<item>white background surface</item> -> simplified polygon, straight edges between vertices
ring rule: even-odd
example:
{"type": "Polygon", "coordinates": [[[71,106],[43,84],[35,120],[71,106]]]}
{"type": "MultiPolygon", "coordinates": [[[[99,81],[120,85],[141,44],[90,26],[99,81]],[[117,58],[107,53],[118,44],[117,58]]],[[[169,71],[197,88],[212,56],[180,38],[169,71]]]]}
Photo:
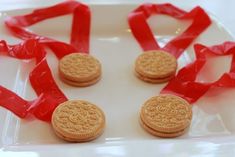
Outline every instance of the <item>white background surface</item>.
{"type": "MultiPolygon", "coordinates": [[[[48,144],[51,140],[49,134],[48,137],[43,134],[43,130],[39,135],[40,130],[47,129],[47,128],[37,122],[23,126],[20,130],[28,130],[35,127],[35,131],[31,131],[31,134],[19,135],[19,139],[18,144],[5,149],[0,150],[0,157],[4,156],[9,157],[17,156],[24,157],[36,157],[53,156],[56,154],[62,157],[64,153],[69,153],[69,156],[104,156],[102,157],[111,156],[121,157],[126,156],[154,156],[153,153],[158,153],[159,156],[173,156],[171,155],[182,157],[191,155],[192,156],[203,156],[207,157],[212,156],[235,156],[235,138],[234,134],[235,130],[234,114],[234,105],[227,100],[226,107],[218,108],[218,111],[210,110],[210,112],[218,112],[222,118],[222,120],[217,118],[217,114],[207,115],[198,115],[202,112],[193,112],[198,116],[197,120],[200,121],[205,122],[205,128],[201,123],[196,124],[205,130],[200,130],[196,127],[191,134],[184,137],[186,140],[148,140],[153,138],[140,129],[141,132],[144,136],[139,136],[138,132],[133,131],[131,135],[133,135],[123,139],[127,141],[120,144],[111,141],[101,145],[97,145],[93,143],[86,147],[86,145],[74,146],[67,144],[66,147],[63,145],[43,145],[44,142],[48,144]],[[227,128],[233,136],[222,129],[223,125],[229,124],[227,128]],[[135,138],[137,137],[142,138],[142,137],[146,140],[144,142],[142,139],[129,141],[130,138],[135,138]],[[205,137],[196,136],[197,132],[202,132],[205,137]],[[221,137],[211,134],[218,131],[221,137]],[[46,141],[39,141],[43,135],[48,138],[42,138],[46,141]],[[213,127],[208,126],[209,122],[213,122],[213,127]],[[32,143],[34,142],[39,145],[36,146],[32,143]],[[36,134],[39,136],[32,136],[36,134]],[[206,137],[208,133],[210,136],[206,137]],[[192,138],[188,140],[185,138],[192,138]]],[[[232,33],[235,38],[235,17],[234,13],[235,1],[231,0],[173,0],[169,1],[157,0],[159,1],[147,1],[150,2],[162,3],[165,2],[170,2],[181,7],[190,8],[194,7],[196,5],[200,5],[209,12],[215,15],[232,33]]],[[[103,55],[101,50],[106,50],[107,52],[115,46],[113,54],[119,56],[120,47],[122,53],[125,53],[130,47],[135,56],[138,55],[134,52],[138,51],[138,47],[132,46],[129,47],[128,38],[121,38],[120,42],[114,43],[117,41],[109,39],[106,35],[101,41],[100,35],[93,36],[92,40],[94,44],[92,50],[93,53],[95,46],[98,57],[103,55]]],[[[0,0],[0,11],[47,6],[60,2],[62,1],[56,0],[0,0]]],[[[201,40],[205,39],[206,44],[210,44],[214,42],[227,40],[229,38],[221,34],[219,27],[215,29],[210,29],[212,32],[205,34],[206,38],[201,37],[201,40]]],[[[137,3],[148,2],[146,1],[134,0],[108,0],[110,1],[98,0],[93,1],[81,1],[87,3],[137,3]]],[[[118,125],[112,129],[112,136],[114,130],[123,136],[124,138],[129,126],[127,125],[126,130],[118,127],[126,123],[124,121],[118,125]]],[[[104,76],[104,80],[107,86],[110,81],[115,79],[108,77],[116,77],[109,74],[104,76]]],[[[84,94],[84,98],[87,96],[85,88],[78,96],[84,94]]],[[[227,95],[232,101],[235,94],[231,93],[227,95]]],[[[103,137],[109,137],[109,127],[103,137]]],[[[216,102],[218,104],[224,104],[224,99],[216,102]]],[[[112,112],[107,112],[109,117],[115,117],[115,115],[111,115],[112,112]]],[[[152,88],[152,93],[147,93],[150,95],[155,92],[156,88],[152,88]]],[[[126,60],[134,58],[134,56],[124,58],[126,60]]],[[[110,71],[107,63],[105,71],[110,71]]],[[[119,70],[122,71],[126,68],[121,66],[119,70]]],[[[93,88],[102,86],[102,82],[93,88]]],[[[105,138],[100,138],[98,142],[102,142],[105,138]]],[[[98,18],[94,18],[96,23],[99,23],[98,18]]],[[[96,96],[95,94],[88,97],[89,99],[96,96]]],[[[106,99],[101,99],[99,104],[108,104],[100,102],[106,99]]],[[[120,91],[128,91],[128,89],[124,90],[120,87],[120,91]]],[[[43,31],[42,27],[35,28],[43,31]]],[[[114,92],[119,91],[119,88],[112,91],[114,92]]],[[[108,60],[103,58],[103,63],[108,60]]],[[[223,68],[222,66],[218,65],[218,68],[223,68]]],[[[201,100],[202,104],[207,102],[201,100]]],[[[136,44],[134,40],[131,44],[136,44]]],[[[224,98],[227,93],[223,93],[224,98]]],[[[59,141],[51,141],[55,143],[59,141]]],[[[124,103],[119,102],[119,105],[124,103]]],[[[124,117],[126,113],[123,113],[124,117]]],[[[111,21],[111,16],[109,20],[111,21]]],[[[116,65],[121,65],[117,63],[116,65]]],[[[132,77],[127,78],[132,79],[132,77]]],[[[68,93],[72,91],[67,91],[68,93]]],[[[131,81],[129,82],[136,83],[131,81]]]]}
{"type": "MultiPolygon", "coordinates": [[[[193,6],[199,5],[201,6],[208,11],[213,14],[232,32],[233,36],[235,36],[235,16],[234,12],[235,8],[235,0],[81,0],[81,2],[88,3],[93,3],[97,4],[97,3],[101,4],[106,3],[137,3],[150,2],[161,3],[168,2],[172,3],[176,5],[192,7],[193,6]]],[[[3,10],[17,9],[24,8],[34,7],[45,6],[57,3],[63,1],[61,0],[0,0],[0,11],[3,10]]]]}

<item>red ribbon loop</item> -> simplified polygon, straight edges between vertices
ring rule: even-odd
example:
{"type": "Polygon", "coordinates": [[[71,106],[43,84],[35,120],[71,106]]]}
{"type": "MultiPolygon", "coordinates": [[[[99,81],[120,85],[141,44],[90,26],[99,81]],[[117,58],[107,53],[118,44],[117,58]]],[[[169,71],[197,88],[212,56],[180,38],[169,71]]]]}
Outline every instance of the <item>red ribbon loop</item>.
{"type": "Polygon", "coordinates": [[[5,41],[0,41],[0,51],[3,52],[12,57],[20,59],[31,59],[35,58],[37,64],[36,66],[29,76],[30,82],[38,97],[38,98],[32,101],[28,101],[21,98],[13,92],[1,86],[0,87],[0,105],[6,108],[22,118],[26,117],[28,114],[32,114],[40,120],[49,121],[54,110],[59,104],[67,100],[66,96],[62,92],[56,84],[54,80],[46,60],[46,53],[41,44],[48,46],[56,55],[59,59],[68,54],[74,52],[78,52],[89,53],[90,20],[91,16],[89,7],[76,1],[67,1],[54,6],[36,10],[29,14],[21,16],[10,17],[6,19],[5,24],[14,35],[27,41],[9,47],[5,41]],[[43,20],[63,15],[69,14],[73,12],[73,17],[70,44],[69,44],[35,34],[29,31],[25,28],[43,20]]]}
{"type": "Polygon", "coordinates": [[[78,52],[89,53],[89,47],[90,25],[90,21],[91,17],[90,10],[88,6],[78,2],[74,1],[67,1],[62,3],[61,3],[54,6],[36,10],[29,14],[21,16],[8,17],[5,21],[7,28],[16,36],[24,40],[31,39],[36,39],[40,42],[51,48],[58,58],[60,58],[67,54],[74,52],[78,52]],[[57,40],[35,34],[29,31],[25,28],[32,25],[44,20],[55,17],[64,15],[73,13],[72,29],[71,34],[70,44],[58,41],[57,40]]]}
{"type": "Polygon", "coordinates": [[[209,47],[200,44],[196,44],[194,47],[196,59],[195,61],[191,63],[179,70],[178,74],[171,80],[169,82],[162,90],[161,93],[163,94],[165,93],[177,95],[192,103],[196,101],[202,96],[212,87],[235,87],[235,43],[233,42],[226,42],[222,44],[209,47]],[[209,54],[221,56],[228,55],[232,55],[232,60],[231,64],[230,71],[223,74],[217,81],[210,83],[205,83],[197,82],[195,81],[198,74],[207,61],[206,54],[209,54]]]}
{"type": "Polygon", "coordinates": [[[46,53],[41,45],[38,41],[34,39],[30,39],[23,42],[19,44],[11,46],[8,46],[5,41],[0,41],[0,50],[5,52],[9,56],[20,59],[31,59],[35,58],[37,63],[36,67],[30,74],[30,82],[32,86],[36,92],[39,97],[32,101],[28,101],[23,99],[14,93],[4,87],[0,86],[0,105],[6,108],[18,116],[22,118],[26,117],[28,114],[32,114],[39,119],[46,121],[50,121],[53,112],[57,105],[67,100],[66,96],[62,92],[56,84],[54,80],[46,60],[45,57],[46,53]]]}
{"type": "Polygon", "coordinates": [[[130,28],[134,36],[144,51],[161,49],[170,53],[178,58],[183,52],[197,36],[201,34],[211,23],[211,21],[209,17],[203,9],[199,7],[194,8],[190,12],[186,12],[172,5],[167,3],[168,4],[144,4],[140,6],[128,15],[128,20],[130,28]],[[162,48],[160,47],[155,39],[153,34],[146,20],[153,14],[159,14],[168,15],[180,20],[188,20],[193,19],[192,24],[180,35],[176,37],[169,42],[162,48]]]}

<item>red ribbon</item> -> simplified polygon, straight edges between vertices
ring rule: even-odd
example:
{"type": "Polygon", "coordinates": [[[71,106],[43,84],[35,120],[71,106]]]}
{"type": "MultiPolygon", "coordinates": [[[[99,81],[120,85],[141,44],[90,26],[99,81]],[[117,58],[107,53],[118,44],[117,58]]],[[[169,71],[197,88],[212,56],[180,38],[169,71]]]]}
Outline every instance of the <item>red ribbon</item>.
{"type": "Polygon", "coordinates": [[[171,80],[169,82],[163,89],[161,92],[163,94],[165,93],[177,95],[183,98],[189,102],[192,103],[196,101],[202,96],[210,89],[213,87],[235,87],[235,43],[233,42],[226,42],[222,44],[209,47],[199,44],[195,44],[194,48],[195,52],[196,60],[193,62],[182,68],[175,77],[171,80]],[[217,81],[210,83],[205,83],[197,82],[195,81],[198,74],[207,61],[206,54],[210,54],[220,56],[228,55],[232,55],[232,60],[230,70],[229,72],[223,74],[217,81]]]}
{"type": "Polygon", "coordinates": [[[144,4],[139,6],[139,7],[129,14],[128,19],[129,25],[132,32],[134,36],[144,51],[152,50],[156,50],[160,49],[170,53],[178,58],[194,39],[199,35],[211,24],[211,20],[203,9],[199,7],[196,7],[189,12],[186,12],[170,4],[144,4]],[[180,20],[188,20],[192,19],[192,24],[180,35],[176,37],[169,42],[162,48],[160,47],[155,39],[153,34],[146,20],[153,14],[159,14],[168,15],[180,20]]]}
{"type": "Polygon", "coordinates": [[[21,98],[13,92],[1,86],[0,87],[0,105],[6,108],[11,111],[18,116],[24,119],[28,114],[32,114],[39,119],[46,121],[50,121],[52,113],[56,107],[56,106],[65,101],[67,101],[66,97],[56,84],[54,80],[46,60],[45,57],[46,54],[41,44],[39,44],[37,40],[31,39],[23,42],[19,44],[11,46],[8,46],[5,41],[0,41],[0,51],[4,52],[9,56],[20,59],[31,59],[35,58],[37,64],[33,71],[30,74],[29,78],[31,84],[35,91],[38,96],[39,97],[32,101],[28,101],[21,98]]]}
{"type": "Polygon", "coordinates": [[[76,52],[89,53],[90,20],[91,16],[89,7],[76,1],[67,1],[54,6],[35,10],[29,14],[21,16],[10,17],[6,19],[5,24],[14,35],[24,40],[27,40],[17,45],[10,46],[9,47],[5,41],[0,41],[0,51],[3,52],[12,57],[20,59],[30,59],[35,58],[37,64],[33,71],[30,74],[29,78],[32,86],[38,96],[38,98],[32,101],[28,101],[21,98],[13,92],[1,86],[0,87],[0,105],[8,109],[21,118],[25,118],[28,114],[32,114],[40,120],[49,121],[54,110],[61,102],[68,101],[66,97],[58,87],[53,78],[45,57],[46,53],[42,46],[48,46],[56,55],[59,59],[70,53],[76,52]],[[71,34],[70,44],[59,41],[38,35],[28,31],[25,27],[32,25],[43,20],[63,15],[69,14],[73,13],[72,29],[71,34]]]}
{"type": "Polygon", "coordinates": [[[88,6],[78,2],[74,1],[67,1],[62,3],[61,3],[54,6],[41,9],[35,9],[32,13],[20,16],[8,17],[5,21],[7,28],[16,36],[24,40],[31,39],[37,39],[41,43],[47,46],[55,53],[58,58],[61,58],[66,55],[70,53],[75,52],[89,53],[89,47],[90,27],[90,23],[91,15],[90,10],[88,6]],[[72,22],[70,44],[65,43],[57,40],[35,34],[29,31],[25,27],[33,25],[41,21],[59,16],[65,15],[73,12],[73,20],[72,22]]]}

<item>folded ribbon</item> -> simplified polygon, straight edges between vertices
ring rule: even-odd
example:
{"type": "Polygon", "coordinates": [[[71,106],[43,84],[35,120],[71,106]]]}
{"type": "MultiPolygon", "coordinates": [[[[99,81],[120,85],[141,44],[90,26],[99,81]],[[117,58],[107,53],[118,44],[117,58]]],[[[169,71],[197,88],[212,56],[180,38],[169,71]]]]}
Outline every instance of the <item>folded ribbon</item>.
{"type": "Polygon", "coordinates": [[[145,3],[147,4],[140,5],[139,7],[129,14],[128,19],[129,25],[132,32],[134,36],[144,51],[153,50],[158,50],[160,49],[170,53],[178,58],[183,52],[197,36],[201,34],[211,23],[211,21],[209,17],[203,9],[199,7],[196,7],[189,12],[186,12],[170,4],[151,4],[145,3]],[[154,37],[154,36],[148,24],[147,23],[147,19],[154,14],[159,14],[168,15],[177,19],[182,20],[188,20],[192,19],[192,24],[181,34],[170,41],[162,48],[160,48],[154,37]]]}
{"type": "Polygon", "coordinates": [[[6,25],[13,34],[26,41],[19,44],[11,46],[4,41],[0,41],[0,52],[3,52],[12,57],[20,59],[36,59],[36,66],[30,74],[29,78],[32,86],[38,96],[39,97],[32,101],[27,101],[21,98],[16,94],[5,88],[0,85],[0,105],[8,109],[21,118],[25,118],[28,114],[32,114],[38,119],[46,121],[50,121],[53,112],[57,105],[67,100],[66,96],[63,93],[56,84],[53,77],[46,60],[46,53],[43,46],[49,47],[56,55],[59,59],[70,53],[76,52],[89,53],[90,20],[91,16],[89,7],[81,3],[74,1],[68,1],[61,3],[54,6],[36,10],[29,14],[21,16],[8,17],[5,22],[6,25]],[[71,34],[70,44],[69,44],[35,34],[29,31],[25,28],[43,20],[63,15],[69,14],[73,13],[72,29],[71,34]]]}
{"type": "Polygon", "coordinates": [[[35,58],[37,64],[33,71],[30,74],[29,78],[32,86],[36,92],[39,97],[32,101],[27,101],[21,98],[13,92],[1,86],[0,87],[0,106],[2,106],[13,112],[13,113],[22,118],[25,118],[28,114],[32,114],[39,119],[46,121],[50,121],[52,113],[56,107],[58,105],[68,99],[66,97],[56,84],[54,80],[51,72],[47,63],[45,56],[46,54],[41,44],[35,39],[31,39],[23,42],[19,44],[11,46],[8,46],[5,41],[0,41],[0,50],[5,53],[9,56],[20,59],[31,59],[35,58]]]}
{"type": "Polygon", "coordinates": [[[8,17],[5,21],[7,28],[16,36],[24,40],[29,39],[37,39],[41,43],[47,46],[55,53],[58,58],[61,58],[66,55],[70,53],[75,52],[89,53],[89,47],[90,27],[90,23],[91,15],[90,10],[88,6],[78,2],[74,1],[68,1],[61,3],[54,6],[41,9],[36,9],[31,13],[24,15],[20,16],[8,17]],[[73,12],[73,18],[72,22],[71,33],[70,44],[55,40],[47,37],[41,36],[29,31],[25,27],[33,25],[41,21],[59,16],[65,15],[73,12]]]}
{"type": "Polygon", "coordinates": [[[183,98],[188,101],[188,102],[193,103],[199,99],[202,96],[210,89],[213,87],[235,87],[235,42],[226,42],[222,44],[209,47],[199,44],[195,44],[194,48],[195,52],[196,60],[179,70],[178,74],[171,80],[169,82],[162,90],[161,93],[164,94],[169,93],[167,94],[172,94],[177,95],[183,98]],[[230,71],[223,74],[217,81],[210,83],[206,83],[196,82],[196,78],[198,74],[207,61],[206,54],[209,54],[221,56],[228,55],[232,55],[232,60],[231,64],[230,71]]]}

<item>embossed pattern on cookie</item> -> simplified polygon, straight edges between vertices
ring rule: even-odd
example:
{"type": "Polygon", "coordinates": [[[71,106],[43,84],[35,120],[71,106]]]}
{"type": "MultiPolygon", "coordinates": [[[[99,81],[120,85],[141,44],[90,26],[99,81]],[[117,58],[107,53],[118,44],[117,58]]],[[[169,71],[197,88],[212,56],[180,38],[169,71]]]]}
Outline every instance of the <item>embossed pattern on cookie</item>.
{"type": "Polygon", "coordinates": [[[94,139],[101,135],[104,129],[105,123],[105,117],[103,111],[95,105],[89,102],[81,100],[75,100],[71,101],[67,101],[61,104],[57,107],[53,113],[52,118],[52,125],[57,135],[65,140],[79,142],[89,141],[94,139]]]}
{"type": "Polygon", "coordinates": [[[192,107],[184,100],[183,99],[176,96],[170,95],[159,95],[161,96],[156,96],[151,98],[145,102],[141,109],[140,117],[144,124],[156,131],[168,133],[180,131],[184,129],[190,125],[192,117],[192,107]]]}
{"type": "Polygon", "coordinates": [[[81,53],[73,53],[63,57],[59,62],[59,72],[62,77],[68,80],[73,81],[83,82],[89,80],[91,80],[100,76],[101,72],[101,65],[99,61],[97,59],[90,55],[81,53]]]}
{"type": "Polygon", "coordinates": [[[160,50],[156,50],[154,51],[150,51],[142,53],[136,60],[135,65],[135,71],[141,75],[146,77],[155,79],[158,78],[164,78],[172,75],[175,73],[177,66],[177,62],[176,58],[172,55],[166,52],[160,50]]]}

